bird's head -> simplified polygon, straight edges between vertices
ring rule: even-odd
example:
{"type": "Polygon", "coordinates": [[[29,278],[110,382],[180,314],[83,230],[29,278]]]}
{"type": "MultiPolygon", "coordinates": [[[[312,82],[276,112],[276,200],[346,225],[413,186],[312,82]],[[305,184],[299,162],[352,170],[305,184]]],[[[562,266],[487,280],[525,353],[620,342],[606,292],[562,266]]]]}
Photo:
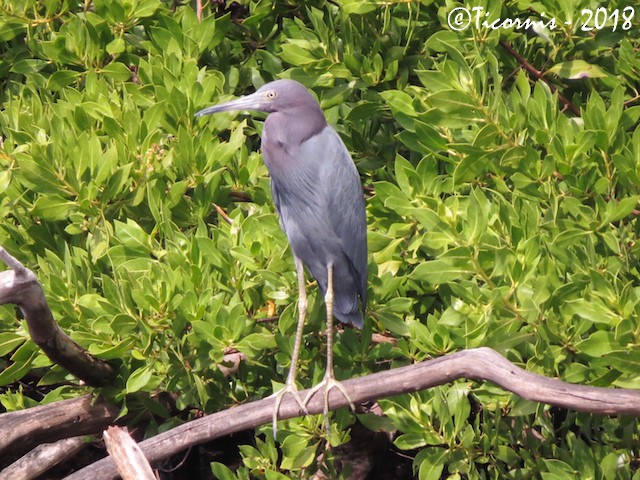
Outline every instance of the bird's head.
{"type": "Polygon", "coordinates": [[[311,107],[319,110],[320,108],[317,102],[305,87],[297,81],[286,79],[281,79],[266,84],[259,89],[254,93],[231,101],[218,104],[201,110],[195,114],[196,117],[226,111],[252,110],[270,113],[279,112],[298,107],[311,107]]]}

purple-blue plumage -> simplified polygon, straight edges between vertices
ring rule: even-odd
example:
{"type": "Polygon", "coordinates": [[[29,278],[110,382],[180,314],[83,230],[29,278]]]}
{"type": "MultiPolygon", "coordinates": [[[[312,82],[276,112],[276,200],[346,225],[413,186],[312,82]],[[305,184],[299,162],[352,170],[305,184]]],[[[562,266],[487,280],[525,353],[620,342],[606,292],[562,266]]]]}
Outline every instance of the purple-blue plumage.
{"type": "Polygon", "coordinates": [[[294,80],[278,80],[265,85],[253,94],[200,111],[196,115],[243,109],[268,112],[262,135],[262,150],[265,163],[270,173],[274,202],[293,252],[303,263],[317,280],[323,296],[327,289],[327,267],[330,262],[333,266],[334,315],[342,322],[362,327],[364,309],[366,301],[367,264],[366,222],[364,198],[358,172],[343,142],[335,130],[327,124],[320,106],[304,86],[294,80]]]}

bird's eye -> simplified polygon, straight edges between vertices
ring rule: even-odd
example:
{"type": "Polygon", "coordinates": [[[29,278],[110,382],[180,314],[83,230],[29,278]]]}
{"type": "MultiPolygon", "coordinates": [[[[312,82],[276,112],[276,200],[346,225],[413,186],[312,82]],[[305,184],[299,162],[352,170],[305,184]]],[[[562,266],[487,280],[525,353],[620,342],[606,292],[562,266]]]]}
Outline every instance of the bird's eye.
{"type": "Polygon", "coordinates": [[[266,95],[268,99],[273,100],[277,97],[277,93],[273,90],[269,91],[268,91],[266,95]]]}

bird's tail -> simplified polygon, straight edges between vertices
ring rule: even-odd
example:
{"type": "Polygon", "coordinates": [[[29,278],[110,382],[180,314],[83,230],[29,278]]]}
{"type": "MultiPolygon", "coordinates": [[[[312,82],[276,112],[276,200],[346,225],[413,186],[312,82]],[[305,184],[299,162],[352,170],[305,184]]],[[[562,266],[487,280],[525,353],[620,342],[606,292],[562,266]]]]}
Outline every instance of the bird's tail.
{"type": "Polygon", "coordinates": [[[351,323],[354,327],[362,328],[363,324],[363,315],[361,311],[357,310],[352,312],[346,313],[336,311],[334,307],[334,316],[341,322],[347,324],[351,323]]]}

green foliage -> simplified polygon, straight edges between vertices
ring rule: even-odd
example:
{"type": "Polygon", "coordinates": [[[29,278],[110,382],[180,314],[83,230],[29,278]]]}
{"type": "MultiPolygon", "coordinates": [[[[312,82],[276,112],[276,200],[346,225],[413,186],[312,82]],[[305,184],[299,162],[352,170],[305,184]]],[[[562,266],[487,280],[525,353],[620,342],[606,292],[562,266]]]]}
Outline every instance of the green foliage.
{"type": "MultiPolygon", "coordinates": [[[[577,27],[582,9],[600,6],[588,1],[480,2],[491,18],[556,17],[562,25],[536,37],[514,30],[469,29],[456,33],[445,26],[455,2],[244,1],[228,11],[207,12],[200,23],[190,5],[172,5],[155,0],[81,3],[28,0],[0,5],[0,61],[0,244],[37,272],[56,318],[77,342],[119,369],[117,384],[101,392],[122,405],[122,413],[151,411],[165,428],[200,411],[211,412],[271,394],[272,384],[283,380],[291,358],[297,291],[293,263],[271,202],[267,172],[258,151],[262,120],[227,114],[196,121],[192,113],[218,99],[248,92],[273,78],[292,77],[313,88],[330,122],[338,128],[372,194],[368,200],[370,271],[369,325],[362,334],[347,329],[335,343],[337,377],[361,376],[385,365],[397,366],[466,348],[490,346],[530,371],[589,385],[640,388],[640,303],[637,206],[640,193],[639,54],[637,26],[584,32],[577,27]],[[553,89],[523,71],[504,41],[546,77],[582,115],[567,114],[553,89]],[[225,378],[217,367],[231,347],[248,356],[236,375],[225,378]],[[181,419],[173,418],[154,395],[160,391],[175,394],[181,419]],[[370,343],[370,329],[397,336],[397,346],[370,343]],[[277,324],[255,321],[276,313],[277,324]]],[[[398,434],[394,445],[414,456],[415,475],[420,479],[459,478],[637,478],[638,432],[634,420],[559,411],[527,402],[490,385],[463,382],[379,402],[398,434]]],[[[267,427],[242,449],[243,465],[234,473],[218,462],[211,465],[217,478],[298,478],[327,465],[316,465],[323,424],[315,418],[281,422],[277,448],[267,427]]],[[[31,371],[52,389],[45,402],[81,393],[84,389],[58,386],[71,378],[38,351],[12,309],[3,307],[0,318],[0,402],[8,411],[37,404],[15,383],[31,371]]],[[[298,377],[306,387],[322,379],[324,339],[307,334],[298,377]]],[[[353,415],[339,411],[332,426],[331,445],[346,442],[353,415]]],[[[307,333],[323,329],[323,305],[313,287],[307,333]]],[[[360,420],[375,431],[381,423],[364,415],[360,420]]],[[[610,13],[626,4],[602,3],[610,13]]]]}

